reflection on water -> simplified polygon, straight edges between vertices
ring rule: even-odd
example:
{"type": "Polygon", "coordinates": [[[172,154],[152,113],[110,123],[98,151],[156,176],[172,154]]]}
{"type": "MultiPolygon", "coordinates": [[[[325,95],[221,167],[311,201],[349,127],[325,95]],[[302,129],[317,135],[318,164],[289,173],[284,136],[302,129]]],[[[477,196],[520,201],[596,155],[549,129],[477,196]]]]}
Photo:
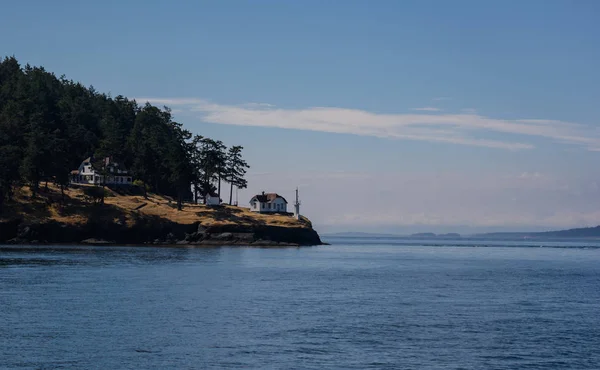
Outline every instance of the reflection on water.
{"type": "Polygon", "coordinates": [[[600,249],[582,245],[560,244],[542,248],[520,247],[516,244],[480,248],[460,246],[430,246],[340,239],[336,245],[311,248],[264,249],[240,248],[60,247],[0,246],[0,368],[288,368],[407,368],[430,369],[461,368],[600,369],[600,314],[600,249]]]}

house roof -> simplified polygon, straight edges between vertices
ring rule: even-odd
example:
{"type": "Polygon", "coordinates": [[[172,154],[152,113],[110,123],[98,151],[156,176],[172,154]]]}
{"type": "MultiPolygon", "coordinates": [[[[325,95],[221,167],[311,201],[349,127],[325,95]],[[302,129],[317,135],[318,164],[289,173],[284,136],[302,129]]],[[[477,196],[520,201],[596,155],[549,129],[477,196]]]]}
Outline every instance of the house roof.
{"type": "Polygon", "coordinates": [[[72,170],[71,173],[71,175],[79,175],[79,170],[72,170]]]}
{"type": "Polygon", "coordinates": [[[281,198],[286,203],[288,203],[286,199],[278,194],[276,193],[265,193],[263,192],[262,194],[258,194],[254,196],[251,200],[251,201],[256,198],[259,202],[264,203],[270,203],[277,199],[277,198],[281,198]]]}
{"type": "MultiPolygon", "coordinates": [[[[128,170],[123,167],[122,165],[117,162],[111,160],[111,157],[107,157],[102,160],[105,162],[107,168],[110,167],[115,168],[121,171],[121,173],[115,175],[122,176],[128,176],[128,170]]],[[[91,165],[94,170],[94,166],[92,162],[95,160],[94,159],[92,155],[84,160],[83,161],[81,165],[91,165]]]]}

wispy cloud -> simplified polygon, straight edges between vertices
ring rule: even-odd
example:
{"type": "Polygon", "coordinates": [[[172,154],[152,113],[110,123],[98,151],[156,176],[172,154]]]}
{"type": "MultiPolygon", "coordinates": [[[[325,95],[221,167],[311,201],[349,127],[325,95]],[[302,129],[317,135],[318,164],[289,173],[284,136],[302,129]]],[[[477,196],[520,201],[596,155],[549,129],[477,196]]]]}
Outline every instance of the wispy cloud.
{"type": "Polygon", "coordinates": [[[149,101],[156,104],[171,106],[197,114],[203,122],[233,125],[281,128],[379,137],[384,138],[428,141],[513,150],[533,149],[535,145],[523,141],[528,137],[546,138],[555,142],[581,146],[589,150],[600,151],[600,131],[589,126],[556,120],[530,119],[509,120],[489,117],[471,112],[454,114],[408,113],[388,114],[374,113],[362,110],[331,107],[311,107],[303,109],[285,109],[266,104],[256,104],[228,105],[213,103],[204,99],[184,98],[139,98],[138,101],[149,101]],[[494,139],[494,134],[512,135],[512,138],[494,139]]]}
{"type": "Polygon", "coordinates": [[[432,107],[421,107],[419,108],[413,108],[410,110],[419,111],[436,112],[441,111],[441,109],[440,108],[432,107]]]}

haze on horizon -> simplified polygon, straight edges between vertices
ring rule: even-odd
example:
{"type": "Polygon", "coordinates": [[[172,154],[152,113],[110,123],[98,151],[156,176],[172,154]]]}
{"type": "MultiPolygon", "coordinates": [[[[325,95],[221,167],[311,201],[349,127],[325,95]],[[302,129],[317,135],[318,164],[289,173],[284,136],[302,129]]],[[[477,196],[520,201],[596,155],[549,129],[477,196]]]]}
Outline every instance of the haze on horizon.
{"type": "Polygon", "coordinates": [[[597,1],[514,1],[492,2],[468,1],[347,1],[343,2],[219,1],[146,2],[141,0],[96,2],[35,0],[6,3],[0,15],[0,55],[15,55],[23,64],[31,63],[104,91],[171,107],[176,120],[195,133],[244,146],[245,157],[251,166],[248,176],[249,188],[238,192],[241,206],[253,195],[263,190],[281,193],[290,200],[299,186],[303,212],[320,232],[361,231],[409,233],[427,231],[438,232],[531,231],[600,225],[600,176],[597,170],[600,153],[600,69],[600,25],[597,21],[600,5],[597,1]]]}

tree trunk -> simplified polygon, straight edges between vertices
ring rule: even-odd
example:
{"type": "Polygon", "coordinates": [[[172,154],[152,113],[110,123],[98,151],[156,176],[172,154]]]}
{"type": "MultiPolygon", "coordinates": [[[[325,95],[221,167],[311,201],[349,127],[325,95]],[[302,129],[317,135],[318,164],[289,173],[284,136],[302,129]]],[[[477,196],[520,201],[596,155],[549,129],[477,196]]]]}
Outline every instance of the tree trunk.
{"type": "Polygon", "coordinates": [[[178,192],[177,207],[178,211],[181,211],[182,209],[182,192],[181,190],[179,191],[178,192]]]}
{"type": "Polygon", "coordinates": [[[48,192],[48,181],[46,178],[45,183],[45,191],[48,192]]]}
{"type": "Polygon", "coordinates": [[[61,191],[61,201],[64,205],[65,201],[65,197],[64,188],[65,186],[62,184],[60,185],[61,191]]]}
{"type": "Polygon", "coordinates": [[[147,201],[148,200],[147,187],[146,183],[144,183],[143,186],[144,197],[147,201]]]}
{"type": "Polygon", "coordinates": [[[103,174],[102,181],[102,189],[101,200],[101,204],[104,205],[105,192],[106,178],[106,174],[103,174]]]}
{"type": "Polygon", "coordinates": [[[210,188],[209,179],[208,175],[205,175],[205,180],[203,192],[203,201],[206,206],[206,204],[207,196],[206,198],[207,193],[210,188]]]}
{"type": "Polygon", "coordinates": [[[230,185],[230,195],[229,204],[232,205],[232,201],[233,187],[233,182],[231,182],[230,185]]]}
{"type": "Polygon", "coordinates": [[[34,180],[36,181],[33,181],[32,186],[30,186],[30,188],[32,192],[32,199],[38,198],[37,197],[39,187],[39,183],[38,180],[34,180]]]}
{"type": "Polygon", "coordinates": [[[221,192],[220,194],[221,188],[221,174],[219,174],[218,177],[218,196],[220,200],[221,197],[221,192]]]}

